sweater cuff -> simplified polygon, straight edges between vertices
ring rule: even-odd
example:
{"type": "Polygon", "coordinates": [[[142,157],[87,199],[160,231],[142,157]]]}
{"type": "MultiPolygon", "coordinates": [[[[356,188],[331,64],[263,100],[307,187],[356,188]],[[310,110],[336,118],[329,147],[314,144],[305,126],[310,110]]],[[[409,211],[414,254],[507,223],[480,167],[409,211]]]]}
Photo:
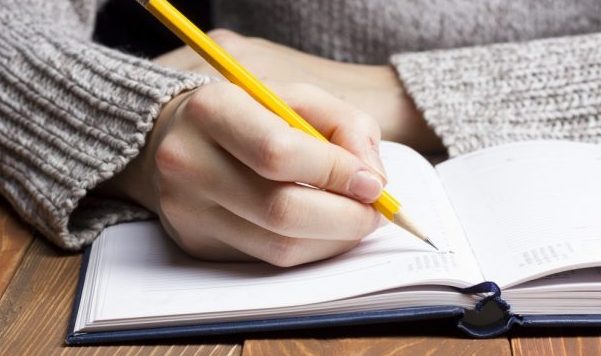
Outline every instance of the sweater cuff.
{"type": "Polygon", "coordinates": [[[92,241],[105,225],[122,220],[147,217],[149,213],[139,208],[107,200],[96,200],[90,197],[77,209],[83,197],[93,188],[119,171],[138,154],[163,105],[180,92],[200,86],[210,81],[207,77],[188,73],[182,73],[157,66],[148,61],[129,56],[52,30],[44,31],[24,26],[13,31],[0,31],[0,141],[0,191],[11,203],[23,218],[58,245],[68,249],[78,249],[92,241]]]}
{"type": "Polygon", "coordinates": [[[515,141],[533,139],[558,139],[600,142],[601,132],[601,34],[588,35],[456,49],[392,55],[391,62],[396,68],[405,88],[412,97],[428,123],[442,139],[451,157],[485,147],[515,141]]]}

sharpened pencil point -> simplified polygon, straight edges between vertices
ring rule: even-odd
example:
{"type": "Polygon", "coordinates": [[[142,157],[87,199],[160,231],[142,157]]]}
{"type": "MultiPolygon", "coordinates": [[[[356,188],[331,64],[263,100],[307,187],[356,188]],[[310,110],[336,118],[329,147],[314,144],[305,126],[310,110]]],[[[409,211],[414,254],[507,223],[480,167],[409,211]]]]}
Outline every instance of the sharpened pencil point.
{"type": "Polygon", "coordinates": [[[431,246],[438,251],[439,251],[439,250],[430,239],[426,237],[426,239],[422,240],[431,246]]]}
{"type": "Polygon", "coordinates": [[[392,222],[398,226],[409,232],[418,238],[431,246],[438,251],[440,251],[427,236],[417,228],[413,222],[404,214],[402,210],[400,210],[394,214],[392,222]]]}

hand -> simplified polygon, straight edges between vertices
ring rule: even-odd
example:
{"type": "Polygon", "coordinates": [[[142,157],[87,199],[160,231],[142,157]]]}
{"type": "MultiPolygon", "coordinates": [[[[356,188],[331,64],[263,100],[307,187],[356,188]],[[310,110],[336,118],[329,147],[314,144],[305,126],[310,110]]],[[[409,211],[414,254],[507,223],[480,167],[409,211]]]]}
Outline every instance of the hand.
{"type": "MultiPolygon", "coordinates": [[[[375,118],[381,128],[383,138],[406,144],[422,152],[431,153],[443,150],[440,140],[428,126],[420,113],[404,90],[394,68],[384,65],[376,66],[342,63],[303,53],[299,51],[261,39],[244,37],[228,30],[217,30],[209,32],[210,36],[262,80],[269,80],[287,83],[301,82],[309,83],[322,88],[341,99],[362,110],[375,118]]],[[[220,76],[210,65],[188,47],[184,47],[157,58],[156,61],[167,66],[220,76]]]]}
{"type": "Polygon", "coordinates": [[[175,98],[163,109],[143,151],[125,170],[108,182],[103,189],[132,200],[157,213],[170,236],[191,255],[208,260],[242,260],[257,258],[279,266],[291,266],[326,258],[344,252],[356,245],[360,239],[375,229],[380,221],[380,215],[370,204],[379,196],[385,179],[378,152],[380,133],[376,123],[366,115],[320,89],[307,85],[269,85],[333,143],[322,142],[293,128],[256,102],[239,88],[226,82],[208,84],[194,91],[175,98]]]}

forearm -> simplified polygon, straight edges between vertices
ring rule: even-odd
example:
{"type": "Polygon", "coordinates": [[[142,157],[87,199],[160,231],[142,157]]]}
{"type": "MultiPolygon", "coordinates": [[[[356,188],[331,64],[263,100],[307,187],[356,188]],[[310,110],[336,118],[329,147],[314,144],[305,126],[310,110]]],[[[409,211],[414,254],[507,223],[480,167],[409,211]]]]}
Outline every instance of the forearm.
{"type": "Polygon", "coordinates": [[[601,34],[586,35],[543,40],[418,53],[399,54],[392,57],[392,62],[396,67],[404,85],[428,123],[443,140],[451,155],[464,153],[487,146],[525,139],[562,139],[601,142],[601,107],[598,102],[601,94],[601,34]]]}
{"type": "Polygon", "coordinates": [[[93,20],[89,18],[92,2],[54,1],[43,6],[34,2],[3,1],[0,16],[0,191],[13,205],[20,215],[57,244],[73,250],[92,240],[104,225],[123,219],[148,215],[140,209],[107,201],[82,199],[97,185],[122,169],[139,151],[163,104],[179,92],[202,85],[207,78],[168,70],[144,60],[125,55],[94,44],[88,40],[93,20]]]}

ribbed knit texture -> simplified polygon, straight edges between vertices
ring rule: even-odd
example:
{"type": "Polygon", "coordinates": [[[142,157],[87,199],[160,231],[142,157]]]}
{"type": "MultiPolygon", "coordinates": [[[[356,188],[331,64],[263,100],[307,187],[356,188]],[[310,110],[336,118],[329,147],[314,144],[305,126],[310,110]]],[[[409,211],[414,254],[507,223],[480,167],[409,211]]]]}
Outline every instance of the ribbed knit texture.
{"type": "Polygon", "coordinates": [[[557,139],[601,143],[601,34],[556,38],[517,44],[508,44],[412,54],[393,55],[392,60],[399,72],[405,86],[428,122],[442,139],[451,156],[498,144],[531,139],[557,139]]]}
{"type": "Polygon", "coordinates": [[[104,226],[120,221],[150,216],[148,212],[135,206],[105,199],[84,198],[92,188],[122,169],[139,151],[163,104],[184,89],[190,89],[208,82],[205,77],[181,73],[156,66],[147,61],[122,54],[94,44],[89,41],[95,9],[92,2],[46,1],[13,2],[5,0],[0,2],[0,114],[0,191],[12,204],[24,219],[57,244],[67,249],[77,249],[92,240],[104,226]]]}
{"type": "MultiPolygon", "coordinates": [[[[265,37],[312,53],[339,60],[363,63],[391,63],[397,68],[401,81],[453,155],[496,144],[525,139],[556,138],[601,142],[601,34],[601,8],[599,0],[543,0],[521,1],[497,0],[214,0],[216,23],[250,35],[265,37]]],[[[97,4],[95,0],[0,0],[0,191],[13,205],[22,217],[60,246],[76,249],[91,241],[105,225],[125,220],[148,217],[149,213],[142,209],[119,202],[93,197],[89,193],[98,183],[109,178],[136,156],[162,105],[178,92],[207,83],[206,77],[171,71],[93,44],[89,41],[97,4]]]]}

